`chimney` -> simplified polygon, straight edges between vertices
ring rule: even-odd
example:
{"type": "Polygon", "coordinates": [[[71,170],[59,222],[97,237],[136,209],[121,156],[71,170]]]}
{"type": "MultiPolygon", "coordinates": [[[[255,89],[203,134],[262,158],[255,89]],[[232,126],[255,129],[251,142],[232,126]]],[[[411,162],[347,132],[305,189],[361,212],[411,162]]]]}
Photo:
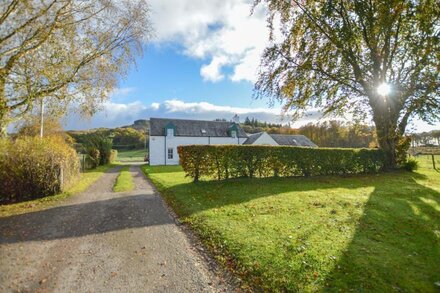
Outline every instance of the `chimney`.
{"type": "Polygon", "coordinates": [[[239,124],[239,116],[236,114],[235,114],[232,119],[232,122],[239,124]]]}

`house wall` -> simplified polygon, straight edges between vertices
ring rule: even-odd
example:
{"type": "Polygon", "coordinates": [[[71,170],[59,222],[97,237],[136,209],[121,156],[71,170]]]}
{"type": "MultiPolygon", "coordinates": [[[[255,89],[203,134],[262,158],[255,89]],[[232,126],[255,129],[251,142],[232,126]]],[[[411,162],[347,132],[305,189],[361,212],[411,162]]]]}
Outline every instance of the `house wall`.
{"type": "Polygon", "coordinates": [[[177,151],[177,146],[184,145],[199,145],[216,144],[214,145],[223,144],[243,144],[247,138],[218,137],[189,137],[173,136],[169,137],[161,136],[150,136],[149,143],[149,157],[150,165],[179,165],[179,157],[177,151]],[[168,148],[173,148],[173,159],[168,159],[168,148]]]}
{"type": "Polygon", "coordinates": [[[268,145],[277,146],[278,144],[270,135],[265,132],[251,145],[268,145]]]}

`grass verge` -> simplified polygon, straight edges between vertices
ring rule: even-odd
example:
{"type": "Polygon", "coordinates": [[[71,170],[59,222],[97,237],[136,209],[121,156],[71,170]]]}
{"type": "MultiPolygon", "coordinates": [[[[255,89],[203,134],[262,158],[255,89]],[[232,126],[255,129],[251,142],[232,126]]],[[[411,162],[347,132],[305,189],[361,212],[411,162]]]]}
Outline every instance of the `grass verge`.
{"type": "Polygon", "coordinates": [[[440,256],[440,172],[429,168],[429,162],[422,161],[420,169],[415,173],[401,172],[348,177],[289,178],[245,179],[192,183],[179,166],[142,167],[144,171],[183,221],[192,227],[219,262],[243,278],[248,285],[268,291],[363,291],[386,292],[390,291],[433,292],[439,290],[440,270],[438,263],[440,256]]]}
{"type": "Polygon", "coordinates": [[[130,191],[134,189],[134,184],[133,179],[129,170],[129,166],[124,166],[121,170],[117,178],[114,186],[113,187],[113,191],[115,192],[119,192],[130,191]]]}
{"type": "Polygon", "coordinates": [[[68,197],[74,194],[79,193],[84,191],[93,183],[97,180],[109,169],[115,166],[114,164],[109,164],[104,166],[100,166],[92,170],[88,170],[80,175],[80,178],[77,183],[66,191],[62,193],[55,195],[23,202],[12,204],[0,205],[0,217],[2,217],[21,214],[45,208],[52,206],[59,201],[68,197]]]}

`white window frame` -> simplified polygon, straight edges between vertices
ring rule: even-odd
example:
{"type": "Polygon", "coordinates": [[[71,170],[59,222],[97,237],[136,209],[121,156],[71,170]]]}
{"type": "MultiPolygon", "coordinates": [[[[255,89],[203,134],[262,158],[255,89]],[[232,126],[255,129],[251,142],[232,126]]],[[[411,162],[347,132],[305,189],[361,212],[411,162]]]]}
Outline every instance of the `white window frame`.
{"type": "Polygon", "coordinates": [[[171,147],[167,149],[167,159],[170,160],[174,159],[174,148],[171,148],[171,147]]]}
{"type": "Polygon", "coordinates": [[[232,130],[231,133],[231,137],[236,138],[237,136],[237,132],[234,130],[232,130]]]}
{"type": "Polygon", "coordinates": [[[172,128],[167,128],[167,137],[171,137],[174,136],[174,129],[172,128]]]}

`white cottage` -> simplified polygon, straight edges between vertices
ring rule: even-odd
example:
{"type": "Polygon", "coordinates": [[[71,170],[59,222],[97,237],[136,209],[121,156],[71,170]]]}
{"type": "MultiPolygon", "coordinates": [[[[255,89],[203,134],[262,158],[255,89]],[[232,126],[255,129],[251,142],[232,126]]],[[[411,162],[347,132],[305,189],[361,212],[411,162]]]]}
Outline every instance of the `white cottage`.
{"type": "Polygon", "coordinates": [[[303,135],[281,135],[269,134],[265,132],[249,135],[245,133],[238,123],[233,122],[215,121],[189,120],[179,119],[151,118],[150,123],[149,154],[149,159],[150,165],[175,165],[179,164],[179,159],[177,151],[177,147],[181,145],[198,145],[243,144],[266,145],[280,145],[303,146],[316,147],[316,145],[303,135]]]}
{"type": "Polygon", "coordinates": [[[198,144],[202,145],[217,144],[243,144],[248,137],[238,124],[233,122],[192,120],[174,119],[150,118],[149,156],[150,165],[177,165],[179,161],[177,150],[177,146],[184,145],[191,145],[198,144]]]}

